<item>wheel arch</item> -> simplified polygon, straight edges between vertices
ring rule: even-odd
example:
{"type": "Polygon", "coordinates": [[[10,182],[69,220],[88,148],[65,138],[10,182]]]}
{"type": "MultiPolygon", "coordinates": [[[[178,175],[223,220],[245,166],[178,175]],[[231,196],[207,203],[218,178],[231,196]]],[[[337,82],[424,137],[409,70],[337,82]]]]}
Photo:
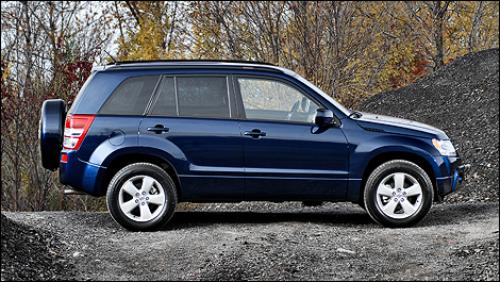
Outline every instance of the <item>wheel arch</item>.
{"type": "Polygon", "coordinates": [[[437,197],[437,190],[436,175],[433,167],[431,163],[424,157],[418,154],[410,152],[402,151],[390,151],[388,152],[384,152],[377,155],[370,159],[363,172],[363,177],[362,177],[359,202],[362,203],[366,182],[369,176],[377,167],[386,162],[399,159],[409,161],[414,163],[423,169],[427,174],[431,180],[435,197],[434,200],[438,200],[437,197]]]}
{"type": "Polygon", "coordinates": [[[181,184],[176,167],[174,166],[173,162],[164,157],[160,154],[156,154],[155,152],[123,152],[107,158],[104,163],[107,169],[106,170],[99,191],[100,194],[105,195],[107,190],[108,185],[112,178],[119,170],[128,165],[141,162],[150,163],[158,166],[171,176],[176,186],[176,190],[178,199],[182,199],[182,193],[181,184]]]}

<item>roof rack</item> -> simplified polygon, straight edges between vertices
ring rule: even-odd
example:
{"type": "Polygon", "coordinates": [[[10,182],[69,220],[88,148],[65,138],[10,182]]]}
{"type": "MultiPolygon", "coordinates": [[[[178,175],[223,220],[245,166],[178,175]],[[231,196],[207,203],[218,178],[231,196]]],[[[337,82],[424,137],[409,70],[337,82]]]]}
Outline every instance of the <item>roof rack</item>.
{"type": "Polygon", "coordinates": [[[197,63],[232,63],[253,64],[259,64],[261,65],[276,66],[272,64],[265,62],[257,61],[235,60],[215,60],[195,59],[191,59],[185,60],[177,59],[175,60],[139,60],[127,61],[123,61],[108,63],[107,66],[114,65],[138,64],[149,63],[188,63],[192,62],[197,63]]]}

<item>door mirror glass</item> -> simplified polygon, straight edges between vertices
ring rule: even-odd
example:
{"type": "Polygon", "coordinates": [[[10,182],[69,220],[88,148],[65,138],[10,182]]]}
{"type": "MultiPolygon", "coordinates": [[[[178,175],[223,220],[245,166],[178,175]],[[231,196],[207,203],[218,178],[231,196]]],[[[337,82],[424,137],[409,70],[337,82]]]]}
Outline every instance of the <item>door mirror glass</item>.
{"type": "Polygon", "coordinates": [[[315,119],[315,123],[319,128],[332,127],[336,125],[335,120],[333,112],[330,110],[322,108],[318,108],[316,114],[315,119]]]}

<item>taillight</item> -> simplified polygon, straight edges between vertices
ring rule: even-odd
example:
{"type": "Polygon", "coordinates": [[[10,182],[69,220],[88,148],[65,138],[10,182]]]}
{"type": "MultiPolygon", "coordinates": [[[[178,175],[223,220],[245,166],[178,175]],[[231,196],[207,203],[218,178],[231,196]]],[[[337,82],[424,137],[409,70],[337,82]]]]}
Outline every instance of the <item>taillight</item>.
{"type": "Polygon", "coordinates": [[[66,118],[64,134],[63,146],[65,149],[78,150],[86,135],[95,117],[94,115],[68,115],[66,118]]]}

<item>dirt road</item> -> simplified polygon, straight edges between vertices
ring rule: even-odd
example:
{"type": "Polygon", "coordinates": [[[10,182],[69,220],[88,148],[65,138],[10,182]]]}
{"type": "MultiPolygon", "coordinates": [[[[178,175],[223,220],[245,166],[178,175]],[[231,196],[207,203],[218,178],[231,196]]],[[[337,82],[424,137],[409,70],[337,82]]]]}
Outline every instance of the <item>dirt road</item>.
{"type": "Polygon", "coordinates": [[[322,280],[351,279],[498,279],[499,203],[485,203],[436,204],[424,221],[415,228],[403,229],[386,229],[373,224],[368,215],[361,209],[349,204],[329,204],[321,207],[305,208],[298,206],[281,211],[278,204],[272,211],[255,208],[250,211],[225,206],[226,211],[178,212],[169,227],[159,232],[143,233],[131,233],[120,228],[107,213],[46,212],[40,213],[6,213],[7,217],[21,223],[47,230],[56,234],[65,246],[65,258],[76,266],[77,279],[106,279],[113,280],[136,279],[145,280],[168,279],[232,279],[318,279],[322,280]]]}

